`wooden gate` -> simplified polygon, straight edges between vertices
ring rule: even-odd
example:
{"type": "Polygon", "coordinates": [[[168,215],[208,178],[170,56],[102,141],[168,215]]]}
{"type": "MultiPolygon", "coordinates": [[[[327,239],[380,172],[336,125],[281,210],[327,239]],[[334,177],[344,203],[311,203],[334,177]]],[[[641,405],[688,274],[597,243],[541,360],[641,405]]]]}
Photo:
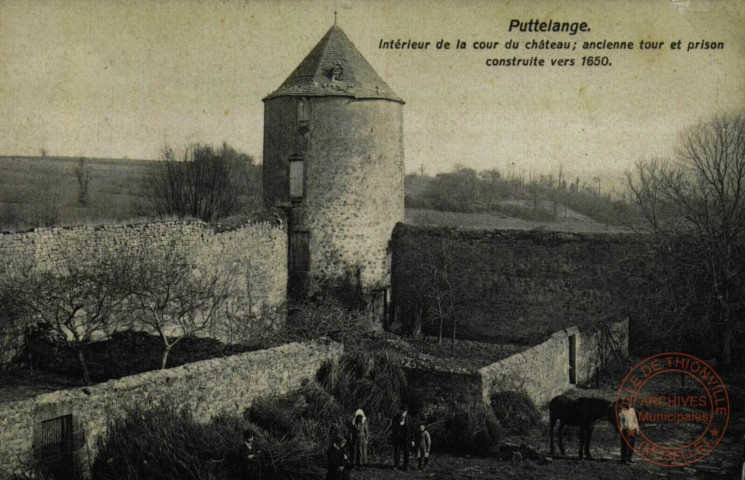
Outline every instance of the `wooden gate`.
{"type": "Polygon", "coordinates": [[[55,480],[76,480],[74,464],[73,446],[72,415],[67,415],[42,422],[41,429],[40,445],[38,450],[40,470],[46,475],[55,480]]]}

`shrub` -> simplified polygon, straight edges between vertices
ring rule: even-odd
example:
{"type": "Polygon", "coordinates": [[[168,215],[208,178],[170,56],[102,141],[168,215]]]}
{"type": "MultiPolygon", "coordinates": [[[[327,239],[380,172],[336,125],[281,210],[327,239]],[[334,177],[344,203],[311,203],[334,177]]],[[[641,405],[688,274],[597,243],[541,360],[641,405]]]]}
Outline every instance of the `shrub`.
{"type": "Polygon", "coordinates": [[[306,341],[329,335],[345,343],[358,343],[361,336],[368,332],[371,326],[370,320],[363,311],[346,307],[340,300],[331,297],[327,297],[317,301],[311,301],[299,303],[294,303],[290,305],[285,329],[279,335],[283,336],[283,341],[306,341]]]}
{"type": "Polygon", "coordinates": [[[500,391],[492,393],[490,400],[492,411],[499,425],[506,428],[524,428],[528,426],[538,426],[541,422],[540,414],[526,394],[522,392],[508,391],[500,391]]]}
{"type": "Polygon", "coordinates": [[[308,383],[296,392],[280,397],[265,397],[256,400],[248,413],[248,419],[255,427],[256,441],[266,460],[265,470],[274,478],[318,478],[325,465],[325,450],[334,435],[345,431],[341,408],[334,398],[315,383],[308,383]]]}
{"type": "Polygon", "coordinates": [[[163,405],[146,410],[141,407],[130,408],[125,417],[113,421],[109,426],[106,434],[99,439],[99,453],[92,467],[93,478],[105,479],[155,479],[159,480],[180,479],[229,479],[239,467],[235,461],[240,456],[242,426],[240,418],[226,416],[217,418],[208,424],[199,424],[188,411],[167,402],[163,405]]]}
{"type": "Polygon", "coordinates": [[[493,453],[497,449],[500,431],[498,422],[490,408],[479,401],[453,401],[443,404],[425,404],[419,416],[421,421],[428,424],[432,440],[433,448],[442,451],[485,455],[493,453]]]}

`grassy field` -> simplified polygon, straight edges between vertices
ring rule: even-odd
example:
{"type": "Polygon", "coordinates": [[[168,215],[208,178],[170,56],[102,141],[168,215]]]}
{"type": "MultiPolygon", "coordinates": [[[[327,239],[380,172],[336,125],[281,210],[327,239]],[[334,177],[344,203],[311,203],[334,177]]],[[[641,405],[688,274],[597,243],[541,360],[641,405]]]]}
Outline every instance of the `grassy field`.
{"type": "Polygon", "coordinates": [[[56,225],[70,225],[127,221],[135,216],[133,204],[140,195],[140,184],[151,162],[141,160],[85,159],[82,164],[83,171],[89,173],[88,198],[84,204],[79,201],[80,192],[76,171],[81,165],[78,158],[45,157],[0,157],[0,231],[19,231],[52,223],[56,225]]]}
{"type": "MultiPolygon", "coordinates": [[[[0,157],[0,231],[24,231],[38,226],[96,224],[142,221],[147,219],[139,218],[134,207],[141,195],[142,181],[153,161],[149,160],[106,159],[88,158],[83,160],[83,170],[90,175],[87,203],[79,202],[80,189],[76,171],[82,167],[78,157],[0,157]]],[[[575,232],[616,232],[624,230],[613,225],[609,226],[562,206],[556,220],[544,221],[519,218],[520,212],[530,210],[523,200],[505,200],[500,203],[501,212],[464,213],[440,211],[422,208],[406,208],[406,222],[418,225],[441,225],[468,228],[544,230],[575,232]]],[[[431,181],[429,177],[409,176],[406,185],[407,199],[422,196],[431,181]]],[[[539,207],[547,214],[553,210],[553,205],[544,201],[539,207]]]]}
{"type": "Polygon", "coordinates": [[[406,223],[423,226],[446,226],[473,229],[500,229],[523,230],[543,230],[582,233],[598,232],[617,233],[627,231],[624,227],[604,224],[570,210],[568,215],[555,221],[545,221],[527,220],[495,212],[486,212],[470,213],[439,211],[430,209],[406,208],[406,223]]]}

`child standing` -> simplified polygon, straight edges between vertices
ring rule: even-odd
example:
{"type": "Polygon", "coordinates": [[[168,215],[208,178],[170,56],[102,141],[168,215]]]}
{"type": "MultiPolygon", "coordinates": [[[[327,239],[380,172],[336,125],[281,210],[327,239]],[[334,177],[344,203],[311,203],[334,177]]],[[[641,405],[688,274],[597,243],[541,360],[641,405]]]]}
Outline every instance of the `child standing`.
{"type": "Polygon", "coordinates": [[[418,468],[423,471],[426,469],[429,458],[431,443],[431,438],[429,433],[425,424],[420,424],[417,440],[418,468]]]}

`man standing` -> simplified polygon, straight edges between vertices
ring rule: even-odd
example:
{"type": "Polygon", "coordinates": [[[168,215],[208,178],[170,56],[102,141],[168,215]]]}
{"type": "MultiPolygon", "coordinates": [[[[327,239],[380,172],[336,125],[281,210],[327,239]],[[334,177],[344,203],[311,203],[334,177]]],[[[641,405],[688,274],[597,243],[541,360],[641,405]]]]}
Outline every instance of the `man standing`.
{"type": "Polygon", "coordinates": [[[625,405],[621,404],[619,410],[619,424],[621,432],[621,463],[628,464],[632,463],[633,449],[635,441],[635,436],[639,429],[636,413],[634,409],[631,405],[625,405]]]}
{"type": "Polygon", "coordinates": [[[260,452],[256,448],[254,441],[254,436],[253,432],[247,430],[243,432],[246,473],[244,477],[259,480],[261,480],[262,476],[262,465],[260,452]]]}
{"type": "Polygon", "coordinates": [[[337,435],[333,441],[327,452],[328,467],[327,470],[326,480],[347,480],[349,477],[349,458],[344,448],[346,444],[346,439],[341,435],[337,435]]]}
{"type": "Polygon", "coordinates": [[[391,423],[392,437],[394,452],[394,468],[399,468],[401,454],[403,454],[403,471],[408,470],[410,444],[412,447],[413,445],[410,420],[408,416],[408,409],[406,405],[403,405],[400,413],[393,417],[391,423]]]}

